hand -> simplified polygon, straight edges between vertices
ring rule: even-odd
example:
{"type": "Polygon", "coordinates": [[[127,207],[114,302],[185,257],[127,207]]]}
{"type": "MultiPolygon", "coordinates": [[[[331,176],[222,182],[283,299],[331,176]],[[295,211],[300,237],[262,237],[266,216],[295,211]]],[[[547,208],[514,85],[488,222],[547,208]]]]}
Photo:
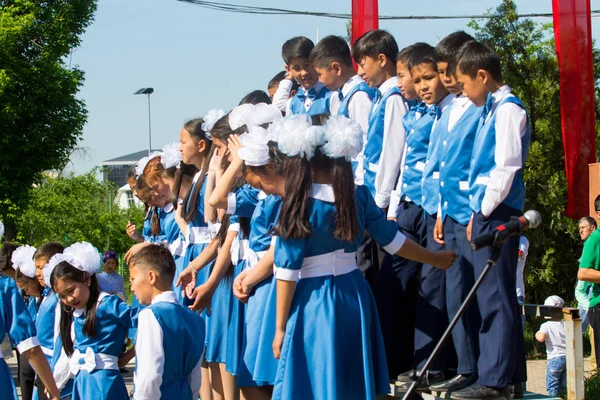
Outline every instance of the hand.
{"type": "Polygon", "coordinates": [[[154,244],[147,242],[144,243],[138,243],[131,247],[125,255],[124,259],[125,263],[129,263],[130,258],[138,252],[143,248],[154,244]]]}
{"type": "Polygon", "coordinates": [[[276,329],[274,340],[272,346],[275,359],[279,359],[281,355],[281,350],[285,335],[285,331],[283,330],[276,329]]]}
{"type": "Polygon", "coordinates": [[[196,287],[197,280],[196,278],[197,276],[196,273],[190,283],[187,284],[184,289],[184,294],[188,299],[192,299],[192,296],[194,291],[196,287]]]}
{"type": "Polygon", "coordinates": [[[207,311],[207,315],[210,315],[211,303],[212,298],[214,294],[215,289],[208,282],[201,285],[194,289],[190,297],[191,298],[195,298],[194,303],[187,307],[193,311],[197,311],[202,312],[205,308],[207,311]]]}
{"type": "Polygon", "coordinates": [[[284,79],[291,80],[293,80],[293,76],[291,72],[292,71],[288,71],[285,76],[284,79]]]}
{"type": "Polygon", "coordinates": [[[137,230],[136,225],[132,224],[128,220],[128,223],[126,227],[126,232],[129,237],[133,240],[137,242],[143,242],[144,240],[143,236],[137,232],[137,230]]]}
{"type": "Polygon", "coordinates": [[[445,245],[445,241],[443,239],[444,235],[443,230],[443,226],[442,219],[437,217],[436,222],[434,227],[433,236],[433,240],[442,245],[445,245]]]}
{"type": "Polygon", "coordinates": [[[435,261],[431,264],[439,269],[446,270],[451,267],[454,263],[457,256],[455,252],[449,251],[439,251],[435,253],[435,261]]]}
{"type": "Polygon", "coordinates": [[[232,158],[231,164],[239,165],[240,166],[240,168],[243,163],[243,162],[239,157],[238,151],[242,148],[241,142],[240,141],[238,135],[231,135],[228,139],[228,148],[232,158]]]}
{"type": "Polygon", "coordinates": [[[472,217],[469,221],[469,222],[466,229],[466,236],[468,241],[471,241],[472,231],[472,227],[473,221],[472,217]]]}
{"type": "Polygon", "coordinates": [[[397,218],[391,217],[386,218],[390,221],[393,221],[397,223],[397,221],[398,223],[397,218]]]}
{"type": "Polygon", "coordinates": [[[191,266],[189,266],[183,270],[179,276],[175,284],[176,287],[180,287],[185,288],[190,282],[195,281],[195,277],[196,273],[191,266]]]}
{"type": "Polygon", "coordinates": [[[234,296],[240,300],[241,302],[245,303],[247,302],[249,297],[250,297],[248,292],[247,294],[245,291],[242,283],[247,274],[247,270],[243,270],[236,278],[233,283],[232,288],[234,296]]]}
{"type": "Polygon", "coordinates": [[[126,367],[127,365],[135,355],[135,347],[132,347],[132,348],[128,350],[121,354],[118,358],[118,367],[121,369],[126,367]]]}

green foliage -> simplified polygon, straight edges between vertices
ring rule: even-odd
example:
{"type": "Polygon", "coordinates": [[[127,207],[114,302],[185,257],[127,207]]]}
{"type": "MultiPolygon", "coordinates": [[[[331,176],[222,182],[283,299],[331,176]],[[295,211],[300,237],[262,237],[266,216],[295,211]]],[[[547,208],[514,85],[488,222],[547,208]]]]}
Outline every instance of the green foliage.
{"type": "Polygon", "coordinates": [[[31,189],[29,195],[30,200],[17,221],[19,226],[19,238],[21,242],[37,246],[47,241],[57,241],[66,245],[79,241],[89,241],[101,251],[113,250],[122,255],[134,242],[125,234],[125,227],[128,221],[141,226],[144,218],[144,211],[140,208],[121,209],[111,204],[118,190],[112,183],[105,184],[95,179],[96,170],[87,174],[62,178],[48,179],[37,187],[31,189]]]}
{"type": "Polygon", "coordinates": [[[0,0],[0,133],[0,219],[7,221],[7,237],[15,236],[13,222],[19,208],[25,204],[32,184],[39,181],[42,171],[63,168],[71,151],[81,136],[83,127],[87,117],[84,102],[75,96],[83,83],[84,73],[76,67],[72,68],[66,64],[71,51],[80,44],[80,36],[91,22],[96,8],[96,0],[61,0],[43,1],[21,0],[0,0]]]}
{"type": "MultiPolygon", "coordinates": [[[[512,0],[504,0],[497,8],[489,13],[492,17],[484,22],[471,21],[468,26],[474,30],[476,39],[486,44],[497,53],[502,62],[504,80],[527,107],[531,124],[532,140],[524,173],[527,194],[526,209],[537,209],[542,214],[543,222],[542,227],[526,232],[530,245],[526,268],[527,301],[541,303],[549,294],[558,294],[568,303],[573,299],[576,276],[582,245],[577,233],[577,222],[564,216],[567,188],[561,127],[559,74],[552,25],[539,23],[529,19],[518,19],[516,6],[512,0]]],[[[599,52],[594,50],[596,83],[600,77],[600,61],[599,52]]]]}

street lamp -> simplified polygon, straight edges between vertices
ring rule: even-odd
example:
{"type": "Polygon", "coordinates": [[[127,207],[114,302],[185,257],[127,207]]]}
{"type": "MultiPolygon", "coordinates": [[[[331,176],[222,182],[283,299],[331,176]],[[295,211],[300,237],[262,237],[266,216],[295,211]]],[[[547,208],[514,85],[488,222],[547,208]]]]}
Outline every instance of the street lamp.
{"type": "Polygon", "coordinates": [[[151,136],[151,116],[150,99],[150,95],[154,92],[154,88],[141,88],[134,93],[134,95],[148,95],[148,113],[149,135],[149,143],[148,154],[150,155],[152,151],[151,136]]]}

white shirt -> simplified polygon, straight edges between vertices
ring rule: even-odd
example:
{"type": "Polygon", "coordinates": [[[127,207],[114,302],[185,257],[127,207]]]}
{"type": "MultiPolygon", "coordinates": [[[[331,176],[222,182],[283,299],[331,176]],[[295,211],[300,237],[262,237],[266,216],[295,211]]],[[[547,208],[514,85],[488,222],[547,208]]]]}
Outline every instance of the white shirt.
{"type": "Polygon", "coordinates": [[[523,277],[524,275],[524,270],[528,253],[529,243],[528,239],[524,236],[520,237],[519,249],[523,254],[523,256],[518,258],[516,280],[516,293],[517,297],[521,297],[525,298],[525,286],[523,277]]]}
{"type": "Polygon", "coordinates": [[[450,112],[448,123],[448,132],[452,129],[464,114],[469,107],[473,104],[467,97],[462,94],[453,98],[452,102],[453,106],[450,112]]]}
{"type": "Polygon", "coordinates": [[[498,103],[507,96],[512,96],[509,85],[504,85],[493,94],[493,104],[486,121],[490,118],[497,106],[495,126],[496,130],[496,143],[494,159],[496,166],[490,173],[489,180],[482,203],[481,212],[487,218],[508,195],[517,171],[523,168],[522,159],[522,138],[527,130],[528,119],[526,111],[514,103],[506,103],[498,108],[498,103]]]}
{"type": "MultiPolygon", "coordinates": [[[[138,321],[138,329],[136,345],[136,370],[134,374],[134,383],[135,387],[134,396],[134,400],[157,400],[161,398],[161,388],[164,366],[163,331],[158,321],[151,310],[147,308],[139,312],[138,321]]],[[[191,392],[196,394],[199,392],[201,384],[201,368],[203,356],[201,357],[193,371],[188,377],[188,381],[191,387],[191,392]]],[[[171,290],[158,295],[152,300],[152,304],[164,301],[175,304],[179,304],[175,295],[171,290]]]]}
{"type": "Polygon", "coordinates": [[[280,81],[278,88],[273,96],[272,104],[281,111],[284,112],[288,109],[290,100],[290,95],[292,88],[293,84],[292,80],[286,79],[280,81]]]}
{"type": "MultiPolygon", "coordinates": [[[[379,162],[379,170],[376,174],[375,181],[375,201],[378,207],[385,208],[389,207],[391,194],[395,186],[399,176],[403,157],[398,157],[403,153],[406,140],[406,134],[402,122],[404,116],[408,110],[407,105],[403,97],[394,95],[388,98],[385,109],[383,139],[381,152],[379,162]]],[[[397,86],[397,77],[392,77],[384,82],[379,88],[382,96],[392,89],[397,86]]],[[[374,106],[372,111],[376,112],[376,106],[374,106]]]]}
{"type": "Polygon", "coordinates": [[[546,335],[545,340],[547,355],[547,359],[551,359],[557,357],[566,356],[566,338],[565,334],[564,321],[549,321],[542,324],[539,330],[546,335]]]}

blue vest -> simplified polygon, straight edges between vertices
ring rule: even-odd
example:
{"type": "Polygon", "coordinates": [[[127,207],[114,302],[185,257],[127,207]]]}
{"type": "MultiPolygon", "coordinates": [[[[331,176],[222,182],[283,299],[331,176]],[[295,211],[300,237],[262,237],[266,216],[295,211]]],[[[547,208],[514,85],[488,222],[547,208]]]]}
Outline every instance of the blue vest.
{"type": "Polygon", "coordinates": [[[401,96],[401,92],[397,86],[394,86],[384,94],[379,102],[372,104],[371,111],[369,118],[369,126],[367,134],[367,139],[364,151],[364,184],[369,190],[374,198],[376,193],[375,186],[375,180],[379,167],[379,162],[383,144],[385,114],[386,104],[389,98],[396,95],[401,96]]]}
{"type": "MultiPolygon", "coordinates": [[[[489,118],[485,122],[483,113],[475,139],[471,172],[469,177],[470,199],[471,208],[476,212],[480,212],[482,201],[484,197],[491,172],[496,167],[494,158],[495,154],[496,140],[496,113],[499,107],[504,104],[509,103],[515,104],[524,109],[525,108],[521,101],[514,96],[509,95],[500,101],[489,118]]],[[[518,211],[522,211],[525,203],[525,189],[523,180],[522,169],[519,169],[516,173],[511,186],[509,194],[501,203],[518,211]]],[[[526,134],[522,137],[522,163],[524,167],[527,158],[530,140],[530,128],[528,123],[526,130],[526,134]]]]}
{"type": "Polygon", "coordinates": [[[420,206],[422,202],[421,184],[427,156],[431,132],[435,117],[426,110],[419,119],[415,121],[413,127],[408,131],[410,120],[407,120],[407,124],[403,124],[407,133],[405,159],[402,174],[402,182],[401,193],[409,197],[415,204],[420,206]]]}
{"type": "Polygon", "coordinates": [[[309,89],[308,96],[312,98],[312,103],[308,110],[304,107],[304,101],[307,95],[304,88],[300,88],[295,96],[291,99],[290,108],[292,114],[308,114],[312,116],[321,114],[330,113],[330,101],[331,91],[325,87],[322,87],[316,94],[314,88],[309,89]]]}
{"type": "Polygon", "coordinates": [[[205,338],[205,321],[199,316],[180,305],[167,302],[159,302],[149,306],[162,329],[163,334],[164,363],[160,399],[190,399],[198,395],[192,393],[188,378],[200,360],[204,350],[205,338]]]}
{"type": "Polygon", "coordinates": [[[439,167],[440,163],[441,137],[446,135],[451,106],[448,106],[438,121],[431,133],[423,175],[421,189],[422,194],[421,203],[422,208],[430,215],[435,215],[438,210],[439,201],[440,169],[439,167]]]}
{"type": "MultiPolygon", "coordinates": [[[[482,108],[471,104],[449,132],[447,119],[444,125],[440,143],[442,147],[439,153],[440,167],[440,196],[443,220],[448,215],[464,226],[469,223],[471,212],[469,196],[469,176],[471,164],[471,158],[475,137],[481,116],[482,108]]],[[[451,107],[444,114],[449,116],[451,112],[451,107]]]]}
{"type": "MultiPolygon", "coordinates": [[[[360,91],[364,92],[368,95],[370,100],[374,99],[373,98],[374,90],[369,87],[367,83],[363,81],[354,86],[345,97],[341,100],[339,108],[337,112],[338,115],[342,115],[350,119],[349,112],[349,104],[351,99],[353,95],[360,91]]],[[[337,95],[336,93],[332,95],[337,95]]]]}

